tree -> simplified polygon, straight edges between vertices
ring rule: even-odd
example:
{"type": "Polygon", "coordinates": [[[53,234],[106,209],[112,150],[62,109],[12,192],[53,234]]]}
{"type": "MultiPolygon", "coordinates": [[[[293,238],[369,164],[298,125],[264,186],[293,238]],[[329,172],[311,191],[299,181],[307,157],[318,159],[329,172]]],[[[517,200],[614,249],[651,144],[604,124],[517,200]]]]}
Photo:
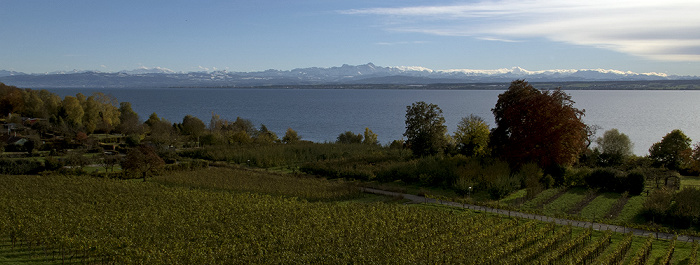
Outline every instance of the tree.
{"type": "Polygon", "coordinates": [[[205,132],[206,126],[203,121],[196,117],[190,115],[186,115],[183,119],[182,123],[180,128],[183,135],[189,136],[193,139],[197,139],[199,137],[205,132]]]}
{"type": "Polygon", "coordinates": [[[122,168],[128,173],[135,174],[141,174],[145,182],[148,174],[156,174],[166,163],[157,154],[153,147],[146,145],[141,145],[128,151],[125,158],[121,164],[122,168]]]}
{"type": "Polygon", "coordinates": [[[335,142],[342,144],[357,144],[362,143],[363,138],[363,134],[354,134],[354,133],[350,131],[345,131],[347,132],[342,133],[337,137],[337,141],[335,142]]]}
{"type": "Polygon", "coordinates": [[[62,108],[65,113],[65,119],[70,125],[75,126],[82,127],[83,118],[84,112],[83,108],[78,98],[70,96],[66,96],[62,103],[62,108]]]}
{"type": "Polygon", "coordinates": [[[298,142],[301,138],[298,136],[297,132],[290,128],[288,128],[286,132],[284,137],[282,138],[282,142],[286,144],[290,144],[298,142]]]}
{"type": "Polygon", "coordinates": [[[364,137],[363,144],[372,145],[379,145],[378,138],[377,134],[373,133],[368,127],[366,127],[364,133],[364,137]]]}
{"type": "Polygon", "coordinates": [[[458,124],[457,131],[455,132],[454,139],[456,140],[458,152],[468,156],[483,156],[488,154],[489,130],[488,124],[480,117],[472,114],[468,117],[462,118],[458,124]]]}
{"type": "Polygon", "coordinates": [[[632,156],[632,149],[633,145],[628,136],[620,132],[616,129],[612,129],[605,132],[602,137],[598,138],[596,142],[598,146],[597,148],[600,153],[599,159],[601,164],[604,166],[609,166],[623,163],[628,157],[632,156]]]}
{"type": "Polygon", "coordinates": [[[153,113],[145,123],[148,127],[150,132],[148,139],[153,143],[158,146],[168,145],[172,144],[175,140],[174,130],[171,123],[167,119],[163,118],[159,118],[156,113],[153,113]]]}
{"type": "Polygon", "coordinates": [[[512,167],[516,168],[528,162],[534,162],[544,169],[554,165],[569,165],[574,163],[582,152],[586,149],[587,139],[587,127],[582,121],[583,111],[574,107],[570,96],[559,89],[552,91],[540,91],[524,80],[517,80],[512,82],[508,90],[499,95],[497,103],[492,112],[494,113],[496,125],[491,134],[490,144],[496,154],[510,163],[512,167]]]}
{"type": "Polygon", "coordinates": [[[110,95],[106,95],[100,92],[96,92],[87,99],[94,101],[96,104],[99,116],[96,129],[103,132],[110,132],[119,124],[120,120],[120,115],[119,108],[117,108],[117,99],[110,95]]]}
{"type": "Polygon", "coordinates": [[[649,150],[650,154],[650,157],[656,166],[663,166],[669,169],[676,170],[682,169],[683,162],[690,160],[690,149],[691,139],[684,134],[681,130],[676,129],[664,136],[660,142],[653,144],[649,150]]]}
{"type": "Polygon", "coordinates": [[[446,145],[446,140],[445,135],[448,128],[444,125],[445,120],[442,115],[442,111],[436,104],[430,104],[420,101],[407,106],[405,125],[406,123],[406,130],[403,135],[407,138],[407,144],[416,156],[434,155],[443,151],[446,145]]]}
{"type": "Polygon", "coordinates": [[[280,141],[278,137],[275,133],[271,131],[263,124],[261,124],[260,128],[256,134],[255,136],[254,143],[263,144],[269,144],[273,143],[278,142],[280,141]]]}
{"type": "Polygon", "coordinates": [[[23,90],[18,88],[14,86],[8,86],[0,82],[0,115],[3,116],[7,115],[11,113],[19,112],[23,111],[24,105],[23,94],[23,90]]]}
{"type": "Polygon", "coordinates": [[[130,102],[121,102],[118,110],[119,114],[119,125],[117,126],[117,130],[122,133],[127,135],[140,134],[142,131],[141,123],[138,115],[132,108],[130,102]]]}

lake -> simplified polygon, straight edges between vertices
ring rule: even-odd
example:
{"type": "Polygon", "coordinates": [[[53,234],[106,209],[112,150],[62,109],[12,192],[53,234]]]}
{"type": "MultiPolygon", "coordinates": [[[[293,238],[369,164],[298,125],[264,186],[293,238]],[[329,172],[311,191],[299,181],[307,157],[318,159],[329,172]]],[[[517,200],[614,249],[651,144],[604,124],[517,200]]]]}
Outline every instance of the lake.
{"type": "MultiPolygon", "coordinates": [[[[123,88],[94,89],[90,88],[72,89],[48,89],[62,97],[79,93],[89,96],[94,92],[101,92],[114,96],[117,100],[131,102],[133,108],[144,121],[153,112],[172,122],[181,122],[184,115],[193,115],[208,123],[213,112],[230,121],[240,117],[251,120],[256,125],[264,124],[281,137],[288,127],[296,130],[303,139],[317,142],[334,141],[339,134],[349,130],[361,134],[367,126],[376,134],[383,145],[403,137],[406,106],[418,100],[438,105],[442,110],[450,133],[454,132],[460,119],[472,114],[482,117],[494,127],[494,120],[491,112],[501,91],[491,90],[391,90],[369,89],[258,89],[208,88],[123,88]]],[[[601,126],[598,135],[609,129],[616,128],[621,132],[628,135],[634,144],[634,154],[647,156],[649,147],[674,129],[680,129],[695,142],[700,140],[700,104],[700,91],[679,91],[641,90],[633,91],[611,90],[567,90],[579,109],[585,109],[584,123],[601,126]]]]}

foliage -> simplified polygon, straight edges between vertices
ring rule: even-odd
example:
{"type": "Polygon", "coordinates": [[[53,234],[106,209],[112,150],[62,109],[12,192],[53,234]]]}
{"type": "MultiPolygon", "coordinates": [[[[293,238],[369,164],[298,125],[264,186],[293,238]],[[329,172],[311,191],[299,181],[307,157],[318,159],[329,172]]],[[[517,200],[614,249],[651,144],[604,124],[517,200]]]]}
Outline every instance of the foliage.
{"type": "Polygon", "coordinates": [[[653,189],[649,194],[649,196],[643,203],[641,214],[644,217],[648,220],[658,223],[664,223],[666,220],[666,216],[667,212],[671,205],[673,197],[673,192],[669,190],[665,189],[653,189]]]}
{"type": "Polygon", "coordinates": [[[493,111],[497,127],[492,130],[491,137],[491,144],[495,153],[507,161],[515,168],[529,162],[534,162],[544,169],[553,164],[566,165],[572,165],[578,158],[580,153],[585,150],[587,138],[587,127],[581,120],[585,112],[574,107],[570,96],[558,89],[554,91],[541,91],[536,89],[524,80],[517,80],[512,82],[508,90],[500,95],[493,111]]]}
{"type": "Polygon", "coordinates": [[[616,129],[612,129],[605,132],[602,137],[598,138],[596,142],[598,146],[597,149],[600,153],[599,158],[599,165],[604,166],[613,166],[623,164],[632,154],[633,145],[628,136],[623,133],[621,133],[616,129]]]}
{"type": "Polygon", "coordinates": [[[44,166],[41,162],[31,159],[14,159],[0,158],[0,174],[15,175],[19,175],[36,174],[44,170],[44,166]]]}
{"type": "Polygon", "coordinates": [[[468,117],[462,118],[458,124],[454,137],[457,143],[459,152],[467,156],[485,156],[489,154],[488,146],[489,138],[489,126],[482,117],[471,115],[468,117]]]}
{"type": "Polygon", "coordinates": [[[337,138],[336,143],[345,144],[357,144],[362,143],[363,139],[363,134],[354,134],[354,133],[350,131],[346,131],[346,132],[340,134],[337,138]]]}
{"type": "Polygon", "coordinates": [[[142,175],[144,182],[148,174],[156,174],[166,163],[157,154],[154,148],[148,145],[141,145],[130,150],[126,155],[125,159],[121,163],[121,167],[129,174],[142,175]]]}
{"type": "Polygon", "coordinates": [[[677,227],[686,228],[691,226],[700,224],[700,199],[700,189],[694,188],[685,188],[674,195],[674,201],[667,210],[667,216],[670,222],[677,227]]]}
{"type": "Polygon", "coordinates": [[[531,199],[541,192],[546,189],[542,182],[544,175],[542,169],[540,169],[538,165],[534,163],[529,163],[522,166],[518,172],[519,178],[523,180],[523,183],[527,193],[526,196],[527,199],[531,199]]]}
{"type": "Polygon", "coordinates": [[[282,138],[282,142],[286,144],[293,144],[298,142],[302,139],[301,138],[297,133],[296,131],[290,128],[288,128],[285,133],[284,137],[282,138]]]}
{"type": "Polygon", "coordinates": [[[633,171],[627,174],[619,170],[612,168],[599,168],[594,170],[585,176],[585,182],[590,188],[603,189],[601,190],[621,193],[626,191],[633,195],[638,195],[643,191],[646,180],[646,178],[643,172],[638,170],[637,171],[633,171]]]}
{"type": "Polygon", "coordinates": [[[182,123],[178,126],[182,134],[189,136],[193,139],[197,139],[205,132],[206,126],[203,121],[196,117],[190,115],[186,115],[183,119],[182,123]]]}
{"type": "Polygon", "coordinates": [[[363,144],[372,145],[379,145],[379,142],[377,138],[379,136],[373,132],[367,127],[366,126],[364,133],[364,137],[363,144]]]}
{"type": "Polygon", "coordinates": [[[406,130],[403,135],[407,138],[406,143],[416,156],[434,155],[442,152],[446,145],[446,140],[445,135],[448,128],[444,125],[445,120],[442,114],[442,110],[435,104],[430,104],[420,101],[408,106],[406,112],[405,119],[406,130]]]}
{"type": "Polygon", "coordinates": [[[256,134],[255,136],[254,143],[261,144],[270,144],[280,142],[279,138],[278,137],[275,133],[271,131],[263,124],[261,124],[260,128],[256,134]]]}
{"type": "Polygon", "coordinates": [[[649,150],[650,155],[649,157],[654,161],[654,165],[659,166],[663,166],[669,169],[676,170],[682,169],[683,162],[689,160],[691,139],[684,134],[681,130],[676,129],[664,136],[660,142],[653,144],[649,150]]]}
{"type": "Polygon", "coordinates": [[[120,116],[119,117],[120,123],[117,127],[117,131],[127,135],[140,134],[142,130],[140,120],[138,115],[132,108],[130,102],[121,102],[119,109],[120,116]]]}

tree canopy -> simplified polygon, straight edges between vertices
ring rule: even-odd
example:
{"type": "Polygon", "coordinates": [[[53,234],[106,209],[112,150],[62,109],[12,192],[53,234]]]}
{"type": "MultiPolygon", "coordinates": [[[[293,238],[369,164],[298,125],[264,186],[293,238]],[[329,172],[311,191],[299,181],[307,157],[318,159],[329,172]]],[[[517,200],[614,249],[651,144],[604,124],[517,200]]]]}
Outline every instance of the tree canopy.
{"type": "Polygon", "coordinates": [[[469,115],[471,116],[462,118],[458,124],[454,137],[457,143],[457,148],[461,154],[469,156],[482,156],[487,155],[488,151],[489,133],[489,127],[482,117],[474,115],[469,115]]]}
{"type": "Polygon", "coordinates": [[[684,162],[689,159],[691,152],[690,146],[691,144],[691,139],[684,134],[681,130],[676,129],[664,136],[660,142],[653,144],[649,150],[650,154],[650,159],[652,159],[657,166],[664,166],[669,169],[677,170],[681,168],[684,162]]]}
{"type": "Polygon", "coordinates": [[[443,151],[447,143],[446,138],[447,128],[444,124],[445,120],[442,114],[442,110],[435,104],[427,104],[426,102],[420,101],[407,106],[405,125],[406,123],[406,130],[403,135],[407,138],[407,144],[416,156],[433,155],[443,151]]]}
{"type": "Polygon", "coordinates": [[[491,145],[495,153],[515,167],[530,162],[534,162],[544,168],[554,165],[569,165],[575,162],[581,152],[585,150],[587,141],[587,126],[581,121],[585,111],[574,108],[574,102],[569,95],[559,89],[552,91],[540,91],[524,80],[517,80],[512,82],[508,90],[498,96],[497,104],[492,111],[495,117],[496,125],[491,134],[491,145]]]}
{"type": "Polygon", "coordinates": [[[614,165],[623,163],[628,157],[632,156],[632,151],[633,145],[628,136],[623,133],[621,133],[616,129],[612,129],[605,132],[602,137],[596,139],[597,148],[600,153],[600,157],[599,158],[602,165],[614,165]]]}

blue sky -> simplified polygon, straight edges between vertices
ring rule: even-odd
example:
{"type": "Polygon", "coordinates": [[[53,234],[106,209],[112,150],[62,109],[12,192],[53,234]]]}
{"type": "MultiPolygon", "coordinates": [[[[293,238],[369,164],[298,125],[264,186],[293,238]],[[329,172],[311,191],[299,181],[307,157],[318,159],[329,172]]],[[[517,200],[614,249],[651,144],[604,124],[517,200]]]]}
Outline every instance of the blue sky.
{"type": "Polygon", "coordinates": [[[205,70],[252,71],[364,64],[370,62],[382,66],[419,66],[435,69],[493,69],[519,67],[529,70],[572,69],[609,69],[700,76],[700,7],[700,1],[665,0],[661,1],[595,0],[579,1],[531,0],[466,1],[368,0],[340,1],[336,0],[284,1],[186,1],[0,0],[0,69],[34,73],[71,70],[119,71],[147,67],[161,67],[184,72],[205,70]]]}

